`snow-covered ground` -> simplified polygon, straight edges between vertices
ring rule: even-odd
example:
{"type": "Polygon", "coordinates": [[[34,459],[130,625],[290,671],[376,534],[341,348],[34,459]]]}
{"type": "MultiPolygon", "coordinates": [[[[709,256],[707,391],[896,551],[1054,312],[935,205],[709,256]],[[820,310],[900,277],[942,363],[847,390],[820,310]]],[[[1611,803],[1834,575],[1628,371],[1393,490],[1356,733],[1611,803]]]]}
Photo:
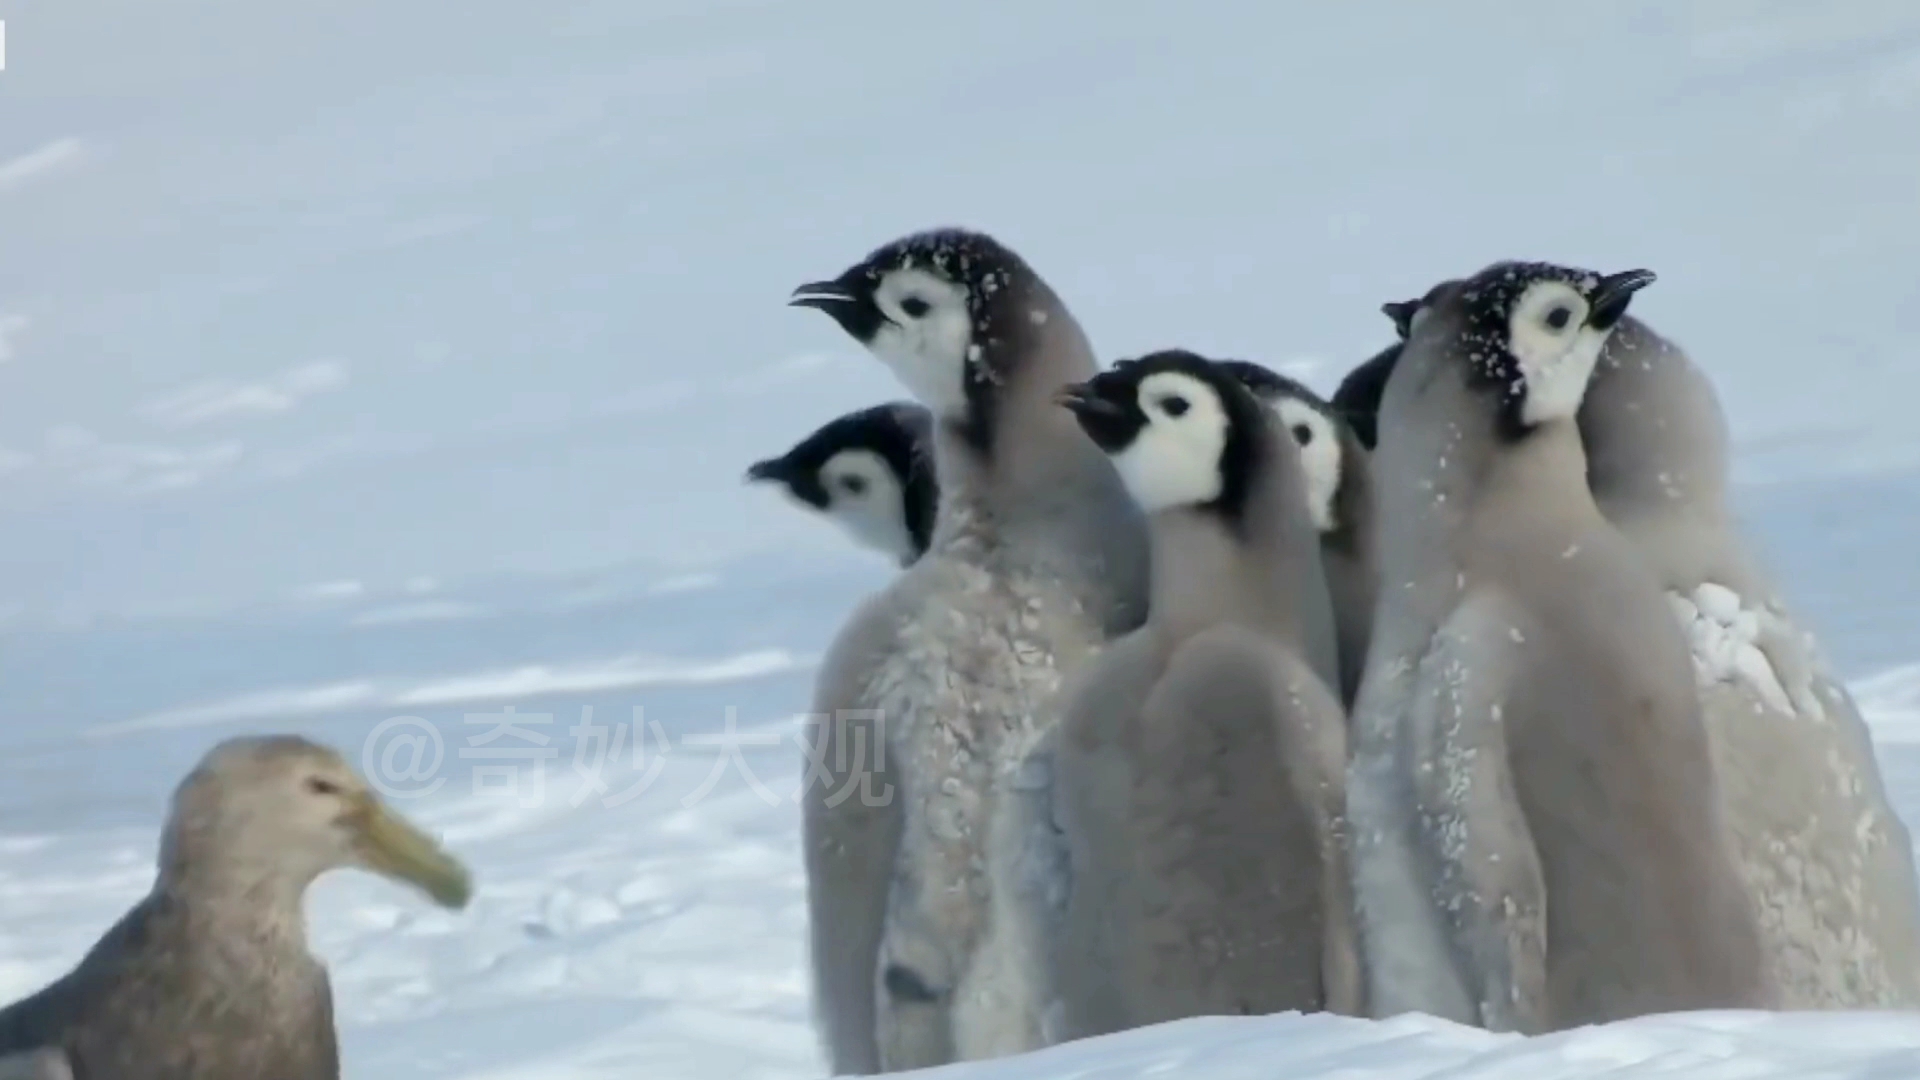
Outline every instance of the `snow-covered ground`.
{"type": "MultiPolygon", "coordinates": [[[[1635,310],[1688,345],[1717,379],[1735,424],[1744,515],[1869,712],[1901,811],[1920,822],[1920,540],[1920,201],[1920,43],[1920,10],[1905,0],[1652,0],[1581,6],[1358,0],[1339,5],[1058,0],[919,6],[864,0],[578,0],[537,5],[415,0],[0,0],[8,50],[0,74],[0,1001],[57,976],[146,885],[165,793],[212,741],[245,730],[294,729],[333,741],[476,866],[480,894],[457,916],[365,875],[329,877],[311,897],[316,948],[331,961],[349,1078],[781,1078],[819,1075],[804,991],[795,718],[837,619],[888,570],[739,475],[830,415],[902,393],[824,319],[782,307],[787,291],[914,227],[957,222],[996,231],[1050,276],[1108,356],[1175,344],[1269,361],[1324,389],[1387,339],[1377,305],[1504,255],[1659,271],[1635,310]]],[[[1418,1020],[1210,1019],[953,1071],[978,1077],[1600,1078],[1920,1077],[1920,1019],[1718,1015],[1655,1020],[1525,1042],[1418,1020]]]]}

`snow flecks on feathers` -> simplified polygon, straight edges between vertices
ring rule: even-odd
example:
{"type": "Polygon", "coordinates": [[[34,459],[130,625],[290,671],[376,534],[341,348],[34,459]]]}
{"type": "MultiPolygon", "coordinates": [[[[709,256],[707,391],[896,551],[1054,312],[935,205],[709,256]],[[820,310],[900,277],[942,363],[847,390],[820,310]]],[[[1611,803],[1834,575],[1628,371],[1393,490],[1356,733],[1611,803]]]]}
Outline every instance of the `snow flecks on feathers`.
{"type": "MultiPolygon", "coordinates": [[[[964,287],[973,336],[965,358],[978,377],[991,383],[1002,377],[980,362],[988,351],[1017,328],[1000,325],[1000,316],[1010,314],[999,300],[1003,294],[1015,295],[1015,284],[1039,280],[1021,257],[989,236],[957,229],[935,229],[904,237],[875,250],[860,263],[868,280],[875,284],[894,271],[911,268],[928,271],[964,287]]],[[[1044,325],[1048,315],[1037,306],[1024,312],[1031,326],[1044,325]]]]}
{"type": "MultiPolygon", "coordinates": [[[[1877,815],[1865,814],[1854,823],[1862,844],[1839,859],[1829,843],[1830,836],[1817,820],[1775,829],[1754,841],[1764,843],[1768,858],[1744,858],[1739,864],[1750,895],[1757,897],[1756,914],[1768,940],[1787,943],[1788,952],[1775,958],[1775,965],[1797,1007],[1897,1008],[1906,1006],[1889,976],[1887,957],[1876,942],[1859,928],[1874,924],[1880,915],[1866,886],[1865,854],[1887,843],[1877,815]],[[1829,898],[1820,905],[1780,900],[1803,895],[1829,898]]],[[[1844,769],[1837,761],[1828,767],[1844,769]]]]}
{"type": "MultiPolygon", "coordinates": [[[[1590,296],[1602,279],[1591,272],[1540,262],[1507,262],[1476,275],[1459,296],[1467,317],[1457,336],[1471,384],[1492,388],[1501,404],[1502,430],[1510,436],[1533,424],[1527,415],[1529,398],[1559,397],[1567,387],[1554,388],[1563,365],[1557,362],[1530,373],[1541,385],[1530,385],[1529,365],[1517,354],[1512,319],[1530,289],[1550,281],[1565,285],[1583,297],[1590,296]]],[[[1577,382],[1585,384],[1584,372],[1577,382]]]]}
{"type": "Polygon", "coordinates": [[[902,847],[881,963],[907,965],[931,987],[951,995],[950,1024],[962,1057],[989,1052],[1011,1033],[1040,1027],[1041,1017],[1038,922],[1064,903],[1065,870],[1047,829],[1050,776],[1045,754],[1034,754],[1056,722],[1063,671],[1097,653],[1099,645],[1081,601],[1065,583],[1046,575],[995,565],[991,545],[980,543],[971,516],[960,506],[929,557],[914,571],[944,577],[920,611],[904,613],[897,641],[898,661],[886,669],[887,685],[872,685],[866,697],[884,712],[888,751],[905,798],[902,847]]]}
{"type": "Polygon", "coordinates": [[[1469,854],[1471,837],[1462,811],[1473,795],[1473,778],[1478,752],[1472,740],[1464,737],[1466,725],[1482,721],[1467,716],[1461,690],[1470,674],[1464,662],[1443,647],[1443,651],[1432,657],[1442,689],[1438,695],[1434,729],[1428,735],[1435,741],[1427,748],[1435,796],[1427,798],[1423,824],[1428,834],[1436,838],[1443,858],[1435,898],[1448,911],[1457,913],[1462,903],[1470,898],[1471,886],[1459,872],[1469,854]]]}

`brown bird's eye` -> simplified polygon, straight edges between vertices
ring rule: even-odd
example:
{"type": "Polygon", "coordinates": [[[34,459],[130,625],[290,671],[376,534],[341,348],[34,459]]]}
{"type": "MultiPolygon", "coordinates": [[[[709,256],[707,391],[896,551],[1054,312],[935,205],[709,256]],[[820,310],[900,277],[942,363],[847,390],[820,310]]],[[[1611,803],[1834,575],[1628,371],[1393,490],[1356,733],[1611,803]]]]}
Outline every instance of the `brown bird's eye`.
{"type": "Polygon", "coordinates": [[[340,793],[340,788],[332,782],[318,777],[311,777],[306,782],[306,787],[312,793],[318,795],[336,795],[340,793]]]}

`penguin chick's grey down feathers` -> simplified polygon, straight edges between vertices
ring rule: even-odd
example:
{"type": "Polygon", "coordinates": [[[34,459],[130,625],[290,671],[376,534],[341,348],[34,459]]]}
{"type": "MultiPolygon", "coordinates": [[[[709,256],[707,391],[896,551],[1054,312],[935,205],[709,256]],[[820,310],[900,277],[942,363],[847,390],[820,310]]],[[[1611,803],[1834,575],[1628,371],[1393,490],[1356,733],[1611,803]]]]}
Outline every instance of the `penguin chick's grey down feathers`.
{"type": "Polygon", "coordinates": [[[933,458],[931,414],[923,405],[898,400],[855,411],[829,421],[780,456],[755,462],[746,473],[748,482],[774,482],[800,504],[832,521],[859,545],[883,553],[904,568],[920,558],[930,543],[938,497],[933,458]]]}
{"type": "Polygon", "coordinates": [[[1370,456],[1345,414],[1300,382],[1247,361],[1218,360],[1276,414],[1299,448],[1311,516],[1321,538],[1321,561],[1334,611],[1340,666],[1338,686],[1343,708],[1351,708],[1363,674],[1378,586],[1378,578],[1370,456]]]}
{"type": "MultiPolygon", "coordinates": [[[[1728,432],[1724,415],[1707,375],[1680,349],[1639,320],[1627,315],[1606,343],[1578,414],[1590,487],[1602,514],[1626,535],[1658,577],[1687,634],[1729,831],[1748,892],[1757,905],[1762,939],[1784,1009],[1920,1008],[1920,886],[1916,886],[1910,836],[1887,797],[1866,724],[1844,686],[1828,671],[1809,635],[1798,629],[1759,561],[1743,544],[1729,500],[1728,432]]],[[[1403,337],[1421,308],[1419,300],[1384,306],[1403,337]]]]}
{"type": "Polygon", "coordinates": [[[1087,1037],[1190,1016],[1266,1014],[1288,1010],[1358,1012],[1358,975],[1342,826],[1346,719],[1333,690],[1332,625],[1299,449],[1232,370],[1188,352],[1168,351],[1121,363],[1061,396],[1093,443],[1110,455],[1150,521],[1154,583],[1147,625],[1117,641],[1072,679],[1064,720],[1053,738],[1057,815],[1070,849],[1073,887],[1056,951],[1063,1038],[1087,1037]]]}
{"type": "Polygon", "coordinates": [[[1787,1009],[1920,1008],[1920,906],[1910,836],[1888,800],[1866,723],[1849,693],[1824,665],[1810,637],[1796,626],[1763,568],[1742,542],[1730,504],[1727,425],[1709,380],[1686,354],[1642,323],[1625,318],[1603,354],[1578,421],[1589,460],[1588,480],[1603,513],[1639,548],[1664,585],[1692,644],[1696,676],[1737,855],[1758,909],[1763,940],[1787,1009]]]}
{"type": "Polygon", "coordinates": [[[822,662],[813,709],[823,733],[814,745],[802,808],[815,999],[830,1065],[835,1074],[895,1071],[1025,1051],[1045,1042],[1040,1023],[1048,1001],[1041,927],[1058,890],[1044,780],[1022,765],[1056,719],[1062,674],[1144,619],[1147,577],[1146,526],[1109,463],[1052,400],[1059,388],[1096,372],[1092,348],[1066,305],[1020,256],[983,233],[940,229],[890,242],[832,280],[801,287],[792,302],[822,309],[880,359],[932,414],[940,501],[932,543],[921,559],[853,613],[822,662]]]}
{"type": "Polygon", "coordinates": [[[152,891],[103,936],[70,974],[0,1013],[0,1060],[17,1052],[57,1049],[64,1062],[43,1053],[41,1068],[67,1067],[82,1080],[337,1080],[339,1068],[331,995],[325,968],[308,952],[302,903],[309,882],[338,866],[359,866],[418,885],[444,907],[464,907],[471,889],[467,871],[429,838],[385,808],[335,752],[296,736],[234,738],[215,747],[177,788],[162,838],[158,875],[152,891]]]}
{"type": "Polygon", "coordinates": [[[1384,386],[1375,465],[1379,493],[1382,595],[1367,672],[1353,720],[1348,802],[1369,1007],[1376,1017],[1416,1010],[1498,1031],[1538,1032],[1662,1011],[1770,1006],[1775,998],[1762,961],[1756,921],[1729,851],[1685,642],[1651,573],[1592,503],[1574,417],[1604,340],[1651,272],[1599,275],[1540,263],[1503,263],[1434,291],[1384,386]]]}

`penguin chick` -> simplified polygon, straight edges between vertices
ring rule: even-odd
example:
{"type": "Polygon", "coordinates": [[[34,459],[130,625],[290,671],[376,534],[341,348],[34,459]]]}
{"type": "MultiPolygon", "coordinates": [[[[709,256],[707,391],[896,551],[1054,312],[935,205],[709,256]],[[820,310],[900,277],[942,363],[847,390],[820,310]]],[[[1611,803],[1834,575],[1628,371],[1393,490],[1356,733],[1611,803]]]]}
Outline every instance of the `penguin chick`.
{"type": "Polygon", "coordinates": [[[1339,439],[1339,423],[1323,400],[1296,380],[1251,362],[1232,360],[1214,361],[1250,389],[1259,401],[1273,411],[1298,445],[1306,483],[1304,495],[1314,524],[1322,533],[1333,529],[1344,468],[1339,439]]]}
{"type": "Polygon", "coordinates": [[[1065,1038],[1086,1037],[1190,1016],[1358,1009],[1358,977],[1341,822],[1345,760],[1345,712],[1311,657],[1331,640],[1331,617],[1298,447],[1231,369],[1186,351],[1165,351],[1121,363],[1060,396],[1093,443],[1110,455],[1150,522],[1153,586],[1148,621],[1077,673],[1055,744],[1056,814],[1071,853],[1073,887],[1055,955],[1065,1038]]]}
{"type": "Polygon", "coordinates": [[[1321,538],[1321,560],[1332,602],[1338,638],[1339,682],[1343,708],[1351,708],[1363,672],[1377,592],[1377,557],[1374,548],[1373,495],[1369,454],[1345,416],[1337,408],[1300,382],[1259,365],[1239,360],[1216,361],[1235,375],[1274,412],[1299,447],[1311,515],[1321,538]]]}
{"type": "Polygon", "coordinates": [[[1784,605],[1768,572],[1742,539],[1729,499],[1728,431],[1713,385],[1685,352],[1637,320],[1628,318],[1604,350],[1578,422],[1589,460],[1588,481],[1602,512],[1633,542],[1661,580],[1692,644],[1694,668],[1735,847],[1749,892],[1758,903],[1763,941],[1787,1009],[1920,1008],[1920,897],[1909,834],[1889,801],[1866,724],[1853,700],[1784,605]]]}
{"type": "Polygon", "coordinates": [[[1056,722],[1062,675],[1145,618],[1147,561],[1146,523],[1109,462],[1052,400],[1058,389],[1098,370],[1090,344],[1068,307],[1021,257],[985,233],[946,229],[915,234],[885,245],[831,280],[800,287],[792,303],[821,309],[886,365],[931,413],[940,505],[927,554],[852,614],[822,661],[813,712],[827,727],[810,767],[828,782],[808,784],[802,807],[816,1001],[830,1063],[835,1073],[897,1071],[1021,1052],[1045,1043],[1045,928],[1061,891],[1044,760],[1027,760],[1056,722]]]}
{"type": "Polygon", "coordinates": [[[1348,792],[1363,963],[1370,1008],[1377,1017],[1415,1010],[1500,1031],[1536,1032],[1663,1011],[1770,1006],[1776,998],[1763,962],[1756,919],[1730,854],[1686,645],[1651,572],[1592,502],[1575,417],[1601,349],[1650,271],[1603,275],[1541,263],[1501,263],[1432,292],[1383,388],[1376,467],[1383,586],[1370,659],[1353,720],[1348,792]]]}
{"type": "Polygon", "coordinates": [[[886,555],[903,568],[918,560],[930,542],[938,496],[932,453],[932,423],[929,411],[916,403],[901,401],[881,404],[836,417],[803,439],[783,455],[755,462],[745,475],[748,482],[776,482],[793,499],[838,525],[858,544],[886,555]]]}
{"type": "MultiPolygon", "coordinates": [[[[1729,499],[1729,436],[1723,411],[1709,379],[1684,351],[1633,316],[1625,316],[1603,350],[1577,418],[1588,463],[1587,481],[1601,512],[1630,541],[1659,579],[1690,642],[1698,692],[1738,864],[1759,913],[1762,940],[1784,1009],[1920,1008],[1920,899],[1909,834],[1888,799],[1868,729],[1851,696],[1825,665],[1811,636],[1796,625],[1759,558],[1744,544],[1729,499]]],[[[1382,307],[1404,338],[1424,303],[1416,299],[1382,307]]]]}

